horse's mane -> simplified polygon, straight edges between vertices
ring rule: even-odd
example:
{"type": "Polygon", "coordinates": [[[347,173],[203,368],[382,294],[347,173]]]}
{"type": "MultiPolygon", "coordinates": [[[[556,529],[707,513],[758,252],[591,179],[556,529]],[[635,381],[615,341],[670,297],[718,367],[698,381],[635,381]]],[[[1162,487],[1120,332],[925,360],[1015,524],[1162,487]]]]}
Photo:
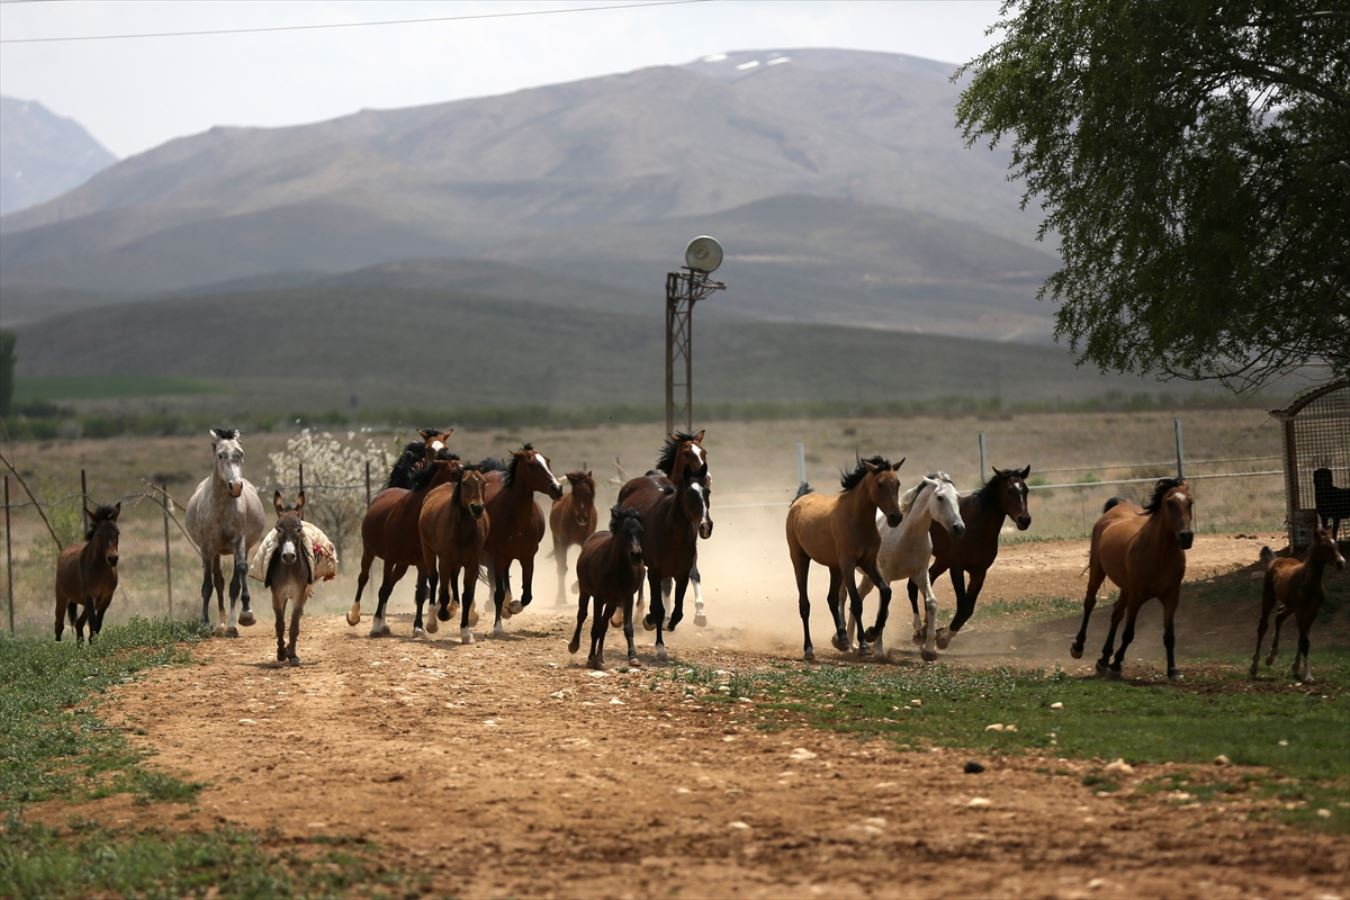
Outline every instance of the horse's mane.
{"type": "Polygon", "coordinates": [[[1167,493],[1183,484],[1181,480],[1174,478],[1161,478],[1156,483],[1152,497],[1143,508],[1145,512],[1151,515],[1159,510],[1167,493]]]}
{"type": "Polygon", "coordinates": [[[624,519],[633,519],[640,520],[641,514],[637,508],[633,507],[621,507],[617,505],[611,509],[611,517],[609,525],[609,530],[611,534],[617,534],[622,526],[624,519]]]}
{"type": "Polygon", "coordinates": [[[1005,470],[1000,470],[990,479],[981,486],[977,493],[982,508],[997,510],[1001,508],[998,485],[1012,477],[1012,473],[1005,470]]]}
{"type": "Polygon", "coordinates": [[[841,471],[841,485],[844,491],[848,491],[859,484],[868,473],[867,463],[869,463],[878,468],[890,468],[893,464],[883,457],[878,455],[867,459],[858,458],[855,468],[851,471],[841,471]]]}
{"type": "Polygon", "coordinates": [[[407,444],[392,468],[385,484],[386,488],[395,487],[411,489],[414,471],[418,463],[425,459],[425,444],[419,440],[407,444]]]}
{"type": "Polygon", "coordinates": [[[497,472],[505,472],[506,466],[497,457],[487,457],[474,464],[475,468],[484,473],[497,472]]]}
{"type": "MultiPolygon", "coordinates": [[[[521,455],[513,454],[511,461],[506,468],[503,483],[504,486],[510,486],[516,476],[521,455]]],[[[534,450],[533,444],[527,442],[522,445],[521,452],[530,451],[534,450]]]]}
{"type": "MultiPolygon", "coordinates": [[[[409,486],[411,490],[422,490],[428,487],[436,475],[438,466],[432,464],[416,468],[412,471],[409,486]]],[[[443,450],[438,453],[436,458],[438,462],[443,461],[451,462],[459,459],[458,455],[443,450]]]]}
{"type": "Polygon", "coordinates": [[[99,524],[104,521],[115,521],[118,513],[117,509],[113,506],[109,505],[100,505],[93,511],[85,536],[86,541],[92,540],[96,529],[99,524]]]}
{"type": "Polygon", "coordinates": [[[948,473],[938,471],[926,475],[913,487],[905,492],[899,499],[899,510],[903,516],[908,514],[921,493],[926,487],[935,487],[935,482],[940,485],[942,483],[955,484],[948,473]]]}
{"type": "Polygon", "coordinates": [[[661,450],[656,467],[669,477],[673,470],[677,450],[682,443],[696,440],[696,435],[685,432],[676,432],[667,439],[661,450]]]}

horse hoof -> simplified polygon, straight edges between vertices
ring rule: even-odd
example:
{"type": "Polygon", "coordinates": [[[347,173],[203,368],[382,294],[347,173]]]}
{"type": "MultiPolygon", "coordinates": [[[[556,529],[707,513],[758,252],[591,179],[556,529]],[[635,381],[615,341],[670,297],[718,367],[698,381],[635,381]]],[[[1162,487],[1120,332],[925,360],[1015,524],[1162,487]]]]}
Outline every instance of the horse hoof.
{"type": "Polygon", "coordinates": [[[473,631],[469,628],[461,629],[461,642],[466,645],[474,643],[473,631]]]}
{"type": "Polygon", "coordinates": [[[656,648],[657,659],[664,661],[668,659],[667,651],[664,645],[658,645],[656,648]]]}
{"type": "Polygon", "coordinates": [[[1253,664],[1249,671],[1249,675],[1252,680],[1258,680],[1259,676],[1258,674],[1259,668],[1257,664],[1253,664]]]}
{"type": "Polygon", "coordinates": [[[284,663],[287,659],[287,655],[285,649],[278,649],[276,657],[278,663],[284,663]]]}
{"type": "Polygon", "coordinates": [[[938,660],[938,654],[935,650],[924,647],[921,652],[922,659],[927,662],[932,662],[938,660]]]}
{"type": "Polygon", "coordinates": [[[1071,644],[1070,651],[1071,657],[1075,659],[1079,659],[1082,657],[1084,648],[1082,644],[1071,644]]]}
{"type": "Polygon", "coordinates": [[[512,614],[517,614],[522,613],[524,606],[520,600],[512,600],[508,606],[512,614]]]}
{"type": "Polygon", "coordinates": [[[1096,674],[1100,676],[1105,676],[1108,674],[1109,670],[1107,663],[1099,660],[1095,665],[1096,674]]]}
{"type": "Polygon", "coordinates": [[[639,659],[635,656],[630,656],[628,659],[628,666],[633,669],[640,669],[642,665],[639,659]]]}
{"type": "Polygon", "coordinates": [[[644,616],[642,623],[645,631],[654,631],[656,628],[656,624],[650,615],[644,616]]]}
{"type": "Polygon", "coordinates": [[[452,617],[448,608],[444,606],[440,606],[437,611],[436,618],[440,621],[450,621],[452,617]]]}
{"type": "Polygon", "coordinates": [[[301,661],[298,656],[291,656],[288,658],[288,662],[291,667],[298,667],[301,665],[301,661]]]}
{"type": "Polygon", "coordinates": [[[218,637],[222,637],[226,635],[226,626],[222,623],[217,623],[213,631],[214,635],[218,637]]]}
{"type": "Polygon", "coordinates": [[[507,619],[511,618],[513,614],[512,605],[511,603],[503,603],[501,610],[501,616],[503,619],[507,619]]]}
{"type": "Polygon", "coordinates": [[[597,671],[604,671],[605,669],[603,661],[594,657],[589,657],[587,663],[587,667],[592,670],[597,671]]]}
{"type": "Polygon", "coordinates": [[[228,626],[225,631],[225,636],[232,638],[238,638],[240,635],[238,628],[234,626],[228,626]]]}
{"type": "Polygon", "coordinates": [[[851,643],[846,635],[841,632],[832,637],[831,642],[835,649],[841,652],[848,652],[851,648],[851,643]]]}
{"type": "Polygon", "coordinates": [[[872,648],[866,640],[864,640],[859,642],[857,649],[858,656],[864,658],[872,656],[872,648]]]}
{"type": "Polygon", "coordinates": [[[701,613],[695,614],[694,623],[697,627],[707,627],[707,619],[705,615],[701,613]]]}
{"type": "Polygon", "coordinates": [[[808,648],[804,650],[803,659],[808,662],[815,662],[815,657],[813,649],[808,648]]]}
{"type": "Polygon", "coordinates": [[[505,633],[504,628],[500,624],[496,624],[491,635],[495,638],[499,638],[504,637],[505,633]]]}
{"type": "Polygon", "coordinates": [[[372,627],[369,633],[369,638],[377,638],[385,635],[389,633],[387,628],[388,627],[377,621],[372,627]]]}
{"type": "Polygon", "coordinates": [[[415,639],[424,637],[426,633],[422,628],[418,627],[414,627],[412,635],[415,639]]]}
{"type": "Polygon", "coordinates": [[[1182,680],[1182,675],[1178,669],[1173,668],[1168,670],[1168,679],[1173,682],[1178,682],[1182,680]]]}
{"type": "Polygon", "coordinates": [[[579,639],[574,639],[568,642],[568,647],[569,653],[574,654],[578,652],[579,648],[579,639]]]}
{"type": "Polygon", "coordinates": [[[360,623],[361,619],[361,612],[359,604],[353,604],[346,616],[346,620],[349,625],[354,627],[360,623]]]}
{"type": "Polygon", "coordinates": [[[1106,679],[1112,681],[1117,681],[1122,679],[1122,673],[1120,669],[1116,668],[1109,668],[1106,673],[1106,679]]]}
{"type": "Polygon", "coordinates": [[[943,650],[947,649],[950,643],[952,635],[947,628],[940,628],[936,633],[936,644],[939,650],[943,650]]]}
{"type": "Polygon", "coordinates": [[[254,614],[251,610],[243,610],[238,617],[238,624],[246,627],[254,625],[256,621],[254,614]]]}

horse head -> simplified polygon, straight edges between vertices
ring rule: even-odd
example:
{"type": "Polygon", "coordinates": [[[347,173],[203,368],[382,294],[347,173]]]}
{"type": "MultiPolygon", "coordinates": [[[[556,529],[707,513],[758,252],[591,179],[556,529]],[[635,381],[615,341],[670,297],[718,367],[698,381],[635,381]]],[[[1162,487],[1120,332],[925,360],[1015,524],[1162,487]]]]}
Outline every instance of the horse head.
{"type": "Polygon", "coordinates": [[[1162,510],[1181,549],[1188,550],[1193,546],[1193,514],[1194,500],[1190,492],[1189,485],[1184,480],[1165,478],[1156,483],[1153,497],[1144,508],[1147,513],[1154,515],[1162,510]]]}
{"type": "Polygon", "coordinates": [[[237,498],[243,494],[243,478],[242,469],[244,454],[239,438],[240,434],[238,429],[222,429],[214,428],[210,430],[215,458],[215,477],[226,485],[230,497],[237,498]]]}
{"type": "Polygon", "coordinates": [[[711,537],[714,526],[710,511],[711,497],[710,478],[700,477],[688,472],[679,486],[677,500],[680,509],[690,522],[697,525],[699,537],[706,539],[711,537]]]}
{"type": "Polygon", "coordinates": [[[860,460],[854,472],[844,477],[843,484],[846,490],[860,482],[866,483],[868,500],[885,514],[887,523],[892,528],[899,526],[903,517],[899,504],[899,495],[900,483],[896,473],[905,461],[905,457],[894,464],[882,457],[876,456],[869,459],[860,460]]]}
{"type": "Polygon", "coordinates": [[[931,485],[932,497],[930,504],[933,509],[933,519],[943,526],[954,538],[961,538],[967,530],[960,512],[960,497],[954,483],[949,475],[943,471],[925,477],[924,481],[931,485]]]}
{"type": "Polygon", "coordinates": [[[1314,530],[1312,546],[1309,555],[1310,560],[1318,560],[1324,563],[1335,565],[1337,569],[1345,569],[1345,560],[1339,549],[1338,543],[1333,537],[1329,529],[1318,527],[1314,530]]]}
{"type": "Polygon", "coordinates": [[[993,468],[994,476],[988,487],[991,492],[991,498],[1001,512],[1014,521],[1019,531],[1025,531],[1031,524],[1028,502],[1029,491],[1025,481],[1031,469],[1029,465],[1020,470],[993,468]]]}
{"type": "Polygon", "coordinates": [[[511,484],[520,479],[530,490],[546,494],[556,501],[564,495],[561,483],[551,471],[548,458],[533,448],[532,444],[526,443],[520,450],[512,451],[512,459],[507,470],[506,483],[511,484]]]}
{"type": "Polygon", "coordinates": [[[483,515],[485,507],[484,496],[487,482],[482,472],[476,467],[465,467],[460,475],[454,499],[471,514],[473,518],[478,519],[483,515]]]}
{"type": "Polygon", "coordinates": [[[102,555],[105,562],[112,568],[116,568],[119,560],[119,552],[118,548],[120,533],[117,523],[121,506],[120,502],[110,506],[101,505],[92,511],[85,509],[90,524],[86,533],[86,541],[95,548],[94,552],[102,555]]]}
{"type": "Polygon", "coordinates": [[[611,510],[611,518],[609,529],[614,539],[627,543],[629,562],[635,565],[641,564],[643,560],[641,541],[643,530],[640,511],[635,508],[616,505],[611,510]]]}
{"type": "Polygon", "coordinates": [[[439,431],[432,429],[418,429],[418,433],[422,437],[426,460],[430,461],[436,458],[437,454],[448,447],[448,440],[455,430],[451,428],[443,431],[439,431]]]}
{"type": "Polygon", "coordinates": [[[700,477],[708,475],[708,461],[707,454],[702,445],[706,430],[701,430],[695,434],[676,432],[669,434],[658,461],[657,468],[668,476],[673,482],[678,483],[689,473],[700,477]]]}
{"type": "Polygon", "coordinates": [[[595,505],[596,488],[592,471],[575,471],[566,474],[574,500],[572,511],[577,525],[584,528],[590,524],[590,517],[595,505]]]}

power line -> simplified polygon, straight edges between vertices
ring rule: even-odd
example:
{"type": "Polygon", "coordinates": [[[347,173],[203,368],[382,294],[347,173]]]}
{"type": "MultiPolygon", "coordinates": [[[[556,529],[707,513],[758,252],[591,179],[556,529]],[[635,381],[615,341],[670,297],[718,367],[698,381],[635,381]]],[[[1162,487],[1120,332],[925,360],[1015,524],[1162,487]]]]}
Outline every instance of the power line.
{"type": "MultiPolygon", "coordinates": [[[[604,6],[576,7],[406,19],[320,24],[277,26],[170,32],[92,35],[56,37],[0,39],[0,44],[25,44],[130,39],[219,35],[383,26],[552,15],[571,13],[633,9],[711,2],[711,0],[654,0],[654,2],[617,4],[604,6]]],[[[21,2],[38,2],[38,0],[0,0],[0,5],[21,2]]]]}

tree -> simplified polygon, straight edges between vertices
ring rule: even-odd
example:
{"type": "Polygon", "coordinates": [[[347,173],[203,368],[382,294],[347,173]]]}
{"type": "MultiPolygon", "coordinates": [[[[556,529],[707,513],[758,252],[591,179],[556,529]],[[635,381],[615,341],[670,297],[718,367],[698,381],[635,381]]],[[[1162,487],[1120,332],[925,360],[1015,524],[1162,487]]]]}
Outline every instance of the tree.
{"type": "Polygon", "coordinates": [[[968,145],[1010,139],[1012,177],[1025,183],[1023,206],[1038,202],[1046,213],[1038,236],[1058,236],[1062,263],[1039,291],[1057,302],[1056,337],[1066,338],[1079,360],[1101,368],[1221,382],[1242,392],[1304,365],[1324,363],[1338,376],[1350,372],[1350,110],[1350,10],[1333,0],[1167,0],[1008,0],[1001,11],[1002,41],[957,72],[969,78],[956,111],[968,145]]]}
{"type": "MultiPolygon", "coordinates": [[[[349,431],[346,444],[326,432],[321,434],[305,429],[288,440],[284,450],[270,454],[274,479],[278,484],[295,485],[299,477],[299,468],[303,463],[306,486],[305,518],[321,528],[333,543],[340,565],[345,559],[345,541],[358,527],[367,509],[364,481],[366,463],[370,462],[375,491],[379,489],[389,468],[390,458],[386,448],[367,437],[363,446],[358,446],[355,433],[349,431]]],[[[265,506],[270,507],[270,498],[264,498],[265,506]]]]}
{"type": "Polygon", "coordinates": [[[11,412],[14,387],[14,378],[16,359],[16,348],[17,336],[14,332],[7,330],[0,330],[0,417],[8,416],[11,412]]]}

